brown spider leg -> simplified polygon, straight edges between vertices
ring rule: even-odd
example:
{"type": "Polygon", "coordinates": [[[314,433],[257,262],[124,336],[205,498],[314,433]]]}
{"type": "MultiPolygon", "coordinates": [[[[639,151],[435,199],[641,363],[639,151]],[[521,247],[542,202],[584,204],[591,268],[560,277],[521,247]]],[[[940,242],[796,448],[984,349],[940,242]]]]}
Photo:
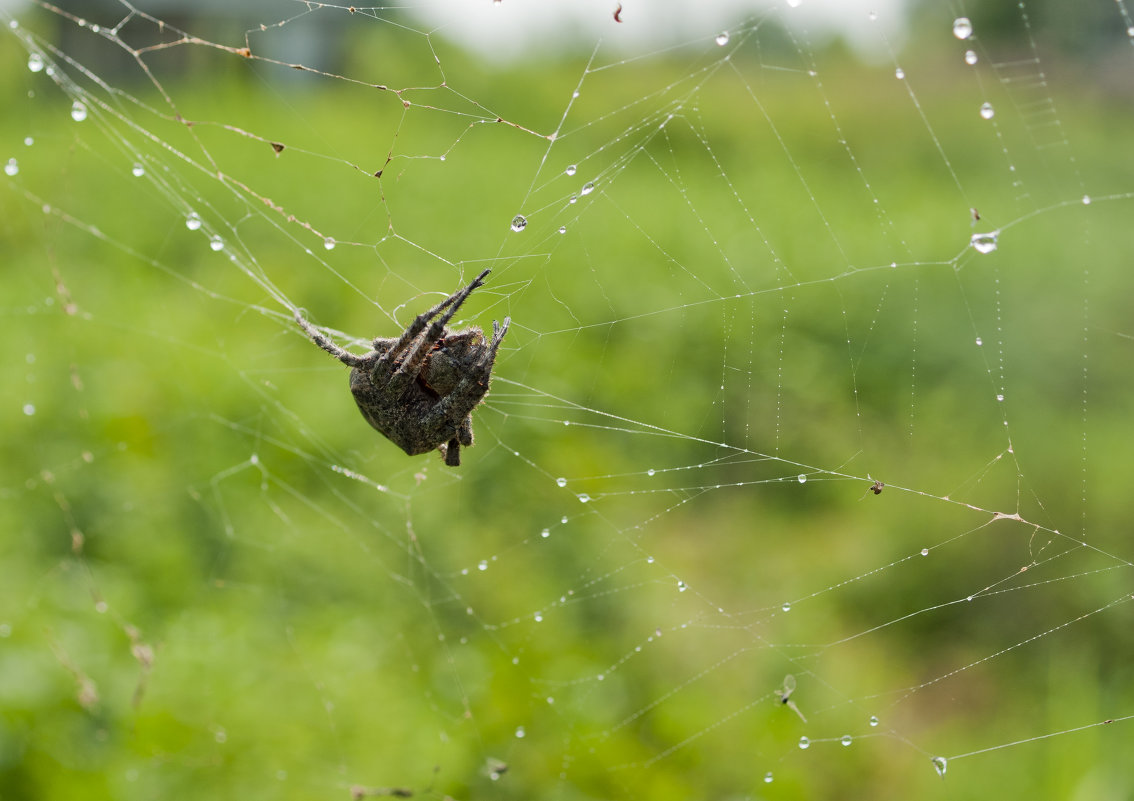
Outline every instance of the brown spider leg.
{"type": "Polygon", "coordinates": [[[493,320],[493,337],[484,355],[477,366],[483,368],[491,368],[494,363],[498,349],[510,325],[510,317],[506,317],[502,326],[500,326],[493,320]]]}
{"type": "Polygon", "coordinates": [[[294,317],[297,322],[313,342],[345,364],[352,367],[363,366],[366,362],[365,358],[351,353],[337,346],[305,319],[297,308],[294,312],[294,317]]]}
{"type": "MultiPolygon", "coordinates": [[[[434,321],[423,335],[419,335],[415,343],[400,365],[389,378],[388,385],[390,392],[400,393],[417,377],[426,358],[434,345],[444,333],[445,326],[472,292],[483,283],[483,279],[491,270],[485,270],[473,282],[450,298],[451,305],[443,316],[434,321]]],[[[374,367],[375,373],[387,366],[395,349],[390,349],[374,367]]]]}

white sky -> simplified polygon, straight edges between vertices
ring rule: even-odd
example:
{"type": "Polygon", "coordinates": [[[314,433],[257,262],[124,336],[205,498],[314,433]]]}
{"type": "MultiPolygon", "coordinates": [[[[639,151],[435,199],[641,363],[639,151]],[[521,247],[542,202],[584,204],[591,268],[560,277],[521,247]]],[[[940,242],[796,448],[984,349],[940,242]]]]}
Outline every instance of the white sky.
{"type": "Polygon", "coordinates": [[[904,39],[905,21],[904,0],[679,0],[622,0],[621,24],[613,19],[618,0],[426,0],[420,0],[404,7],[429,30],[455,40],[484,57],[503,61],[550,50],[576,49],[601,39],[604,52],[626,55],[711,36],[740,22],[772,13],[778,21],[807,36],[815,46],[835,35],[842,35],[856,52],[867,61],[888,60],[890,51],[882,44],[885,36],[896,51],[904,39]]]}

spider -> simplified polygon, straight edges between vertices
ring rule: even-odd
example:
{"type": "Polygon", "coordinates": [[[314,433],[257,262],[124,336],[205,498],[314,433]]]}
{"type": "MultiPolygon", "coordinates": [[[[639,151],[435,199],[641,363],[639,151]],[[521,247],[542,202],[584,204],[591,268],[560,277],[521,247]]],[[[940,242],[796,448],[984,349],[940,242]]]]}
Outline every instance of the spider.
{"type": "Polygon", "coordinates": [[[506,316],[502,327],[494,321],[492,341],[487,341],[481,329],[473,327],[455,333],[445,326],[491,270],[484,270],[474,281],[415,319],[398,338],[374,338],[372,351],[361,356],[346,351],[329,340],[296,310],[294,318],[314,343],[351,368],[350,389],[363,416],[370,425],[411,456],[438,449],[447,465],[460,466],[460,447],[473,445],[471,413],[488,392],[491,372],[501,342],[511,322],[506,316]]]}

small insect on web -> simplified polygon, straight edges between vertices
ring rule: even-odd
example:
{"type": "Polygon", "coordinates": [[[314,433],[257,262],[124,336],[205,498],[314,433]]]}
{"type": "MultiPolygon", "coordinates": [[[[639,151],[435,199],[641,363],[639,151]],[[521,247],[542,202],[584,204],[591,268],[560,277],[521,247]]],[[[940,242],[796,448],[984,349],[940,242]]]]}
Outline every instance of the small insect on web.
{"type": "Polygon", "coordinates": [[[501,327],[494,320],[492,340],[487,342],[480,328],[472,327],[455,333],[445,326],[469,296],[491,271],[486,269],[471,283],[415,319],[398,338],[374,338],[372,351],[359,357],[335,345],[295,310],[295,320],[317,345],[351,368],[350,389],[366,422],[412,456],[438,448],[447,465],[460,466],[460,447],[473,445],[471,413],[487,394],[496,354],[511,321],[506,317],[501,327]]]}

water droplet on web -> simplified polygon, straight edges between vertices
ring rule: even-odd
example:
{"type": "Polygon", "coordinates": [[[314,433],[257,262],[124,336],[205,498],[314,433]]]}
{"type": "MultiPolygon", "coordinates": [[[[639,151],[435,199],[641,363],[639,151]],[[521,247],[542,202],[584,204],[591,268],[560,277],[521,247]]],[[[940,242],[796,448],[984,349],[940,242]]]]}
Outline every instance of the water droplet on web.
{"type": "Polygon", "coordinates": [[[1085,205],[1090,205],[1091,201],[1091,197],[1088,195],[1084,195],[1082,198],[1082,203],[1085,205]]]}
{"type": "Polygon", "coordinates": [[[227,735],[226,731],[222,728],[218,728],[215,733],[214,736],[215,741],[220,744],[224,744],[227,740],[227,735]]]}
{"type": "Polygon", "coordinates": [[[477,569],[482,572],[487,570],[488,565],[487,560],[481,560],[477,565],[477,569]]]}
{"type": "Polygon", "coordinates": [[[141,177],[145,174],[145,170],[144,165],[139,162],[135,162],[131,168],[131,172],[134,177],[141,177]]]}
{"type": "Polygon", "coordinates": [[[999,402],[1003,402],[1004,400],[1004,395],[1000,393],[999,392],[996,396],[996,400],[999,402]]]}
{"type": "Polygon", "coordinates": [[[979,113],[982,118],[986,120],[992,119],[995,115],[995,111],[993,107],[990,103],[986,102],[980,106],[979,113]]]}
{"type": "Polygon", "coordinates": [[[577,169],[577,165],[571,164],[566,167],[565,172],[566,176],[572,176],[576,174],[577,169]]]}
{"type": "Polygon", "coordinates": [[[809,748],[810,744],[811,744],[809,738],[805,736],[801,736],[799,740],[798,745],[801,750],[805,750],[809,748]]]}
{"type": "Polygon", "coordinates": [[[792,8],[798,8],[801,4],[803,0],[786,0],[788,6],[792,8]]]}
{"type": "Polygon", "coordinates": [[[522,215],[517,214],[511,222],[511,230],[514,232],[521,232],[527,226],[528,220],[522,215]]]}
{"type": "Polygon", "coordinates": [[[843,735],[840,739],[840,744],[845,747],[852,745],[852,739],[851,735],[847,734],[848,735],[843,735]]]}
{"type": "Polygon", "coordinates": [[[764,783],[772,783],[774,779],[773,772],[769,771],[765,773],[763,779],[764,783]]]}
{"type": "Polygon", "coordinates": [[[34,404],[28,403],[23,406],[22,409],[23,413],[27,416],[31,416],[35,414],[36,410],[34,404]]]}
{"type": "Polygon", "coordinates": [[[997,250],[997,232],[989,232],[987,233],[981,233],[973,234],[971,238],[971,245],[978,253],[987,254],[997,250]]]}
{"type": "Polygon", "coordinates": [[[569,204],[575,204],[579,198],[574,194],[570,196],[568,200],[569,204]]]}
{"type": "Polygon", "coordinates": [[[337,244],[335,239],[329,236],[324,239],[324,248],[327,250],[333,250],[337,244]]]}
{"type": "Polygon", "coordinates": [[[185,223],[187,229],[192,231],[199,230],[202,225],[201,219],[196,212],[192,212],[187,215],[185,223]]]}
{"type": "Polygon", "coordinates": [[[565,515],[561,517],[561,521],[559,521],[563,524],[567,524],[568,522],[568,517],[565,515]]]}
{"type": "Polygon", "coordinates": [[[550,530],[547,528],[543,528],[539,535],[543,538],[548,538],[550,535],[550,530]]]}
{"type": "Polygon", "coordinates": [[[523,726],[518,726],[515,731],[515,737],[521,739],[525,737],[525,730],[523,726]]]}
{"type": "Polygon", "coordinates": [[[728,44],[730,37],[728,31],[723,31],[715,37],[715,41],[718,46],[724,46],[728,44]]]}
{"type": "Polygon", "coordinates": [[[969,18],[965,17],[959,17],[954,20],[952,31],[955,37],[960,40],[965,40],[971,37],[973,30],[972,24],[969,18]]]}
{"type": "Polygon", "coordinates": [[[946,758],[938,756],[934,756],[931,761],[938,775],[944,777],[947,769],[947,762],[946,758]]]}
{"type": "Polygon", "coordinates": [[[75,100],[72,105],[70,114],[73,120],[77,122],[83,122],[87,117],[88,112],[86,107],[80,100],[75,100]]]}
{"type": "Polygon", "coordinates": [[[804,474],[799,474],[797,477],[798,482],[802,484],[806,483],[808,477],[804,474]]]}
{"type": "Polygon", "coordinates": [[[558,487],[565,487],[567,484],[567,479],[563,477],[560,477],[555,480],[558,487]]]}
{"type": "Polygon", "coordinates": [[[96,612],[100,614],[104,614],[108,611],[109,607],[106,601],[100,600],[95,604],[95,608],[96,612]]]}
{"type": "Polygon", "coordinates": [[[593,182],[588,182],[583,185],[580,191],[581,195],[587,195],[594,191],[595,186],[593,182]]]}
{"type": "Polygon", "coordinates": [[[869,719],[868,723],[872,727],[876,727],[879,725],[879,721],[877,717],[872,715],[869,719]]]}
{"type": "Polygon", "coordinates": [[[791,610],[791,603],[789,602],[784,602],[781,607],[782,611],[787,612],[791,610]]]}
{"type": "Polygon", "coordinates": [[[1132,26],[1127,28],[1126,32],[1128,37],[1132,39],[1134,39],[1134,26],[1132,26]]]}
{"type": "Polygon", "coordinates": [[[978,61],[978,56],[976,52],[972,50],[967,50],[964,56],[964,60],[966,64],[971,65],[975,65],[978,61]]]}
{"type": "Polygon", "coordinates": [[[586,503],[590,502],[591,498],[588,493],[580,493],[576,496],[581,503],[586,503]]]}
{"type": "Polygon", "coordinates": [[[32,146],[34,143],[34,137],[28,136],[23,139],[23,144],[28,147],[32,146]]]}
{"type": "Polygon", "coordinates": [[[929,555],[929,550],[928,548],[924,548],[920,550],[920,555],[924,557],[929,555]]]}
{"type": "Polygon", "coordinates": [[[28,56],[27,67],[32,73],[37,73],[43,70],[44,66],[44,61],[41,55],[33,52],[28,56]]]}
{"type": "Polygon", "coordinates": [[[541,612],[536,612],[533,616],[533,620],[538,623],[543,621],[543,616],[541,612]]]}
{"type": "Polygon", "coordinates": [[[560,234],[565,234],[567,230],[566,226],[560,226],[558,230],[559,235],[560,234]]]}
{"type": "Polygon", "coordinates": [[[224,248],[224,240],[218,235],[214,235],[210,237],[209,244],[210,249],[215,252],[218,252],[224,248]]]}
{"type": "Polygon", "coordinates": [[[978,347],[983,345],[983,343],[982,338],[978,336],[975,340],[975,343],[978,347]]]}
{"type": "Polygon", "coordinates": [[[678,587],[679,592],[685,592],[688,588],[685,582],[680,579],[677,584],[677,589],[678,587]]]}
{"type": "Polygon", "coordinates": [[[10,177],[18,174],[19,170],[18,161],[14,158],[10,158],[5,164],[4,169],[4,173],[10,177]]]}
{"type": "Polygon", "coordinates": [[[653,477],[656,473],[655,469],[651,468],[646,471],[647,476],[653,477]]]}
{"type": "Polygon", "coordinates": [[[905,77],[904,69],[898,67],[895,71],[895,77],[899,80],[903,80],[905,77]]]}

